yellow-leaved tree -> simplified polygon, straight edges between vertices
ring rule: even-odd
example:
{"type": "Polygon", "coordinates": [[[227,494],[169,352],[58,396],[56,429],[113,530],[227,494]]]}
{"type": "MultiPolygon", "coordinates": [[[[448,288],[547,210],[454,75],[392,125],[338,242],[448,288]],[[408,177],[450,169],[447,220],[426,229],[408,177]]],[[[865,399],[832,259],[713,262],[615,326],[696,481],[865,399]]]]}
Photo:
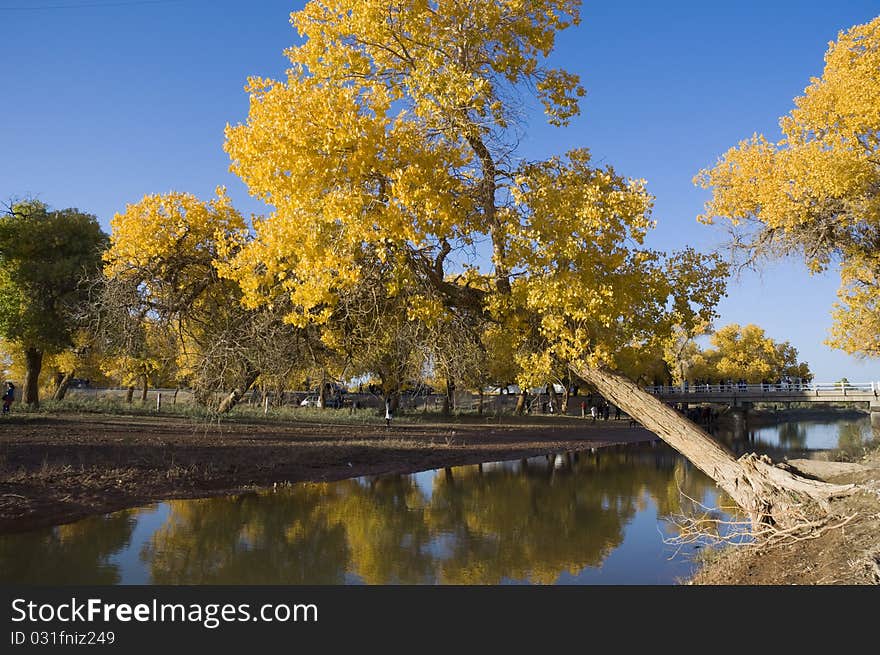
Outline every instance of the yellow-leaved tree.
{"type": "Polygon", "coordinates": [[[236,347],[242,343],[251,345],[261,340],[250,333],[259,322],[256,316],[245,317],[236,286],[218,275],[217,266],[240,239],[247,226],[244,218],[233,208],[223,188],[218,188],[216,198],[205,202],[188,193],[173,192],[146,196],[113,217],[110,249],[104,255],[104,279],[98,299],[99,325],[107,358],[106,372],[119,378],[129,387],[141,383],[145,397],[148,380],[159,372],[175,369],[174,378],[190,380],[200,398],[207,402],[215,388],[233,388],[222,405],[225,410],[234,405],[260,374],[260,364],[236,347]]]}
{"type": "Polygon", "coordinates": [[[710,223],[720,218],[731,224],[735,247],[750,261],[791,254],[801,254],[812,272],[820,272],[839,261],[841,284],[833,311],[834,323],[828,344],[852,354],[873,357],[880,355],[880,160],[880,17],[840,33],[836,42],[829,43],[822,77],[812,78],[803,95],[794,100],[795,108],[779,121],[783,137],[776,143],[758,134],[727,151],[713,167],[701,171],[695,181],[713,192],[701,219],[710,223]]]}
{"type": "Polygon", "coordinates": [[[776,382],[785,377],[807,381],[812,379],[808,364],[804,362],[798,362],[798,350],[788,342],[778,342],[765,335],[765,331],[757,325],[751,324],[742,327],[736,323],[721,327],[710,336],[712,347],[700,353],[698,365],[694,369],[690,378],[691,383],[698,377],[713,381],[742,380],[748,383],[776,382]]]}
{"type": "Polygon", "coordinates": [[[413,319],[431,323],[450,311],[481,319],[484,325],[507,327],[522,382],[541,369],[545,381],[560,361],[692,460],[759,520],[790,521],[805,498],[821,502],[839,490],[791,476],[758,460],[737,461],[705,433],[624,377],[616,354],[625,349],[657,353],[679,330],[691,334],[714,318],[714,308],[724,291],[726,267],[718,258],[687,249],[667,256],[644,247],[645,234],[653,227],[652,200],[642,181],[624,178],[610,168],[594,168],[585,149],[531,163],[515,157],[524,96],[534,90],[552,124],[563,125],[577,112],[582,89],[576,75],[546,65],[558,32],[579,22],[579,3],[574,0],[454,0],[443,4],[413,0],[392,4],[376,0],[311,1],[291,18],[304,41],[286,52],[292,64],[285,80],[249,79],[250,109],[246,123],[228,127],[225,147],[232,160],[231,168],[273,211],[254,224],[253,237],[218,269],[240,286],[244,301],[250,308],[288,303],[287,320],[300,326],[316,325],[332,331],[342,302],[352,289],[372,285],[376,307],[405,292],[413,319]],[[492,254],[486,271],[462,257],[480,240],[488,240],[492,254]],[[388,268],[378,279],[369,276],[378,267],[388,268]]]}

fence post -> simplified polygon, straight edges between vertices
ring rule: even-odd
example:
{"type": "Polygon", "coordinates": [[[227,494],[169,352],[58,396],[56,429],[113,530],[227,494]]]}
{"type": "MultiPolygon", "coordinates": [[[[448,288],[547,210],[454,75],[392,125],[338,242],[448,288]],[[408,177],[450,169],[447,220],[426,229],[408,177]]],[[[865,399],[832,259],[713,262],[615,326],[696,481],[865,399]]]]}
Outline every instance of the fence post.
{"type": "Polygon", "coordinates": [[[162,396],[161,392],[157,392],[156,409],[158,411],[162,410],[161,409],[162,396]]]}
{"type": "Polygon", "coordinates": [[[263,403],[264,409],[264,414],[268,414],[269,402],[269,400],[268,395],[264,395],[263,403]]]}

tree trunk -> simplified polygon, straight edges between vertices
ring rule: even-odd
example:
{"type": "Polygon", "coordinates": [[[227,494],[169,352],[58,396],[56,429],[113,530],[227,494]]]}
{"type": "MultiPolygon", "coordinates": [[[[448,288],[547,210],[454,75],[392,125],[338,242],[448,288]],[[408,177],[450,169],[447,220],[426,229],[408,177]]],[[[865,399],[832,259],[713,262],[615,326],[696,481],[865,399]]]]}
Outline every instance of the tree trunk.
{"type": "Polygon", "coordinates": [[[41,371],[43,352],[34,348],[29,348],[25,350],[26,371],[23,386],[23,402],[31,406],[35,409],[39,407],[39,375],[41,371]]]}
{"type": "Polygon", "coordinates": [[[484,407],[484,392],[482,388],[480,388],[478,394],[478,415],[482,415],[484,407]]]}
{"type": "Polygon", "coordinates": [[[247,373],[242,385],[234,389],[227,397],[223,399],[218,408],[218,413],[225,413],[231,410],[247,392],[259,376],[259,371],[252,371],[247,373]]]}
{"type": "Polygon", "coordinates": [[[563,392],[562,397],[560,408],[560,412],[562,415],[566,415],[568,411],[568,407],[570,399],[570,388],[566,385],[563,392]]]}
{"type": "Polygon", "coordinates": [[[449,414],[451,410],[455,410],[455,383],[450,380],[446,380],[446,395],[444,401],[444,414],[449,414]]]}
{"type": "Polygon", "coordinates": [[[60,401],[64,398],[74,375],[74,371],[70,371],[65,373],[58,383],[53,395],[53,400],[60,401]]]}
{"type": "Polygon", "coordinates": [[[322,379],[319,387],[318,400],[318,404],[321,409],[326,408],[326,390],[327,386],[326,381],[322,379]]]}
{"type": "Polygon", "coordinates": [[[827,512],[829,499],[852,492],[853,485],[834,485],[800,477],[779,466],[774,466],[768,458],[749,453],[737,459],[705,431],[623,376],[605,369],[579,366],[573,371],[595,386],[606,399],[624,410],[693,463],[699,469],[714,480],[738,505],[748,512],[755,526],[760,523],[789,527],[827,512]]]}
{"type": "Polygon", "coordinates": [[[522,389],[517,399],[515,410],[515,415],[523,415],[525,408],[526,403],[527,391],[522,389]]]}
{"type": "Polygon", "coordinates": [[[142,377],[142,390],[141,399],[142,403],[145,403],[147,399],[149,382],[148,377],[145,373],[142,377]]]}
{"type": "Polygon", "coordinates": [[[133,398],[133,396],[135,388],[132,384],[127,387],[126,402],[131,405],[133,398]]]}

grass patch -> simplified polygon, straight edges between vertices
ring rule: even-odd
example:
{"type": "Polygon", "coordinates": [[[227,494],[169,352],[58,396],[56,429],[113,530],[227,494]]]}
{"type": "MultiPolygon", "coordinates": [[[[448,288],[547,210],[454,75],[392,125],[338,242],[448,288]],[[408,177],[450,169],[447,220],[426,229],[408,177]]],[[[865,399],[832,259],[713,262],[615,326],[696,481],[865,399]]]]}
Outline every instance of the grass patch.
{"type": "MultiPolygon", "coordinates": [[[[136,399],[129,403],[123,398],[95,398],[75,393],[60,401],[45,399],[37,409],[20,403],[15,406],[11,416],[22,419],[69,414],[102,414],[112,416],[160,416],[192,420],[198,422],[234,423],[239,422],[277,424],[294,423],[307,424],[385,426],[384,409],[372,407],[353,409],[349,407],[337,409],[323,409],[293,405],[270,406],[267,413],[261,405],[240,404],[225,414],[218,413],[216,409],[185,402],[165,402],[158,411],[155,402],[136,399]]],[[[482,415],[475,410],[456,409],[445,415],[438,410],[408,409],[398,411],[392,421],[392,425],[434,425],[438,423],[481,426],[490,425],[528,425],[541,426],[549,424],[569,425],[580,417],[556,415],[519,415],[486,410],[482,415]]]]}

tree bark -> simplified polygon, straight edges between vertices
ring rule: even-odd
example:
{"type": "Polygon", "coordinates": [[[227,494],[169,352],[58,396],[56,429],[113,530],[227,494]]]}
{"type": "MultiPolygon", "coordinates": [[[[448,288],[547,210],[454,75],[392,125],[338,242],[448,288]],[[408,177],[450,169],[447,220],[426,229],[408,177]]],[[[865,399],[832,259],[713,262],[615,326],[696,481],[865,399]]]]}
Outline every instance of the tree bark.
{"type": "Polygon", "coordinates": [[[231,410],[241,399],[250,388],[259,376],[259,371],[252,371],[247,373],[241,385],[233,389],[227,397],[222,400],[218,408],[218,413],[225,413],[231,410]]]}
{"type": "Polygon", "coordinates": [[[142,390],[141,399],[142,403],[145,403],[147,399],[149,382],[148,377],[145,373],[142,377],[142,390]]]}
{"type": "Polygon", "coordinates": [[[570,397],[570,388],[566,385],[563,392],[562,397],[560,408],[560,413],[563,415],[567,414],[570,397]]]}
{"type": "Polygon", "coordinates": [[[26,371],[23,386],[23,395],[22,399],[24,403],[31,406],[35,409],[39,407],[39,376],[42,364],[43,352],[34,348],[27,348],[25,351],[26,371]]]}
{"type": "Polygon", "coordinates": [[[318,397],[318,404],[321,409],[326,408],[326,391],[327,385],[326,381],[322,378],[319,388],[318,397]]]}
{"type": "Polygon", "coordinates": [[[66,372],[59,381],[53,395],[53,400],[60,401],[64,398],[74,375],[74,371],[66,372]]]}
{"type": "Polygon", "coordinates": [[[527,391],[522,389],[517,399],[515,410],[515,415],[523,415],[525,408],[526,403],[527,391]]]}
{"type": "Polygon", "coordinates": [[[693,463],[699,469],[714,480],[735,502],[749,514],[754,524],[769,524],[786,528],[827,513],[830,499],[852,492],[853,485],[835,485],[800,477],[779,466],[774,466],[768,458],[749,453],[737,458],[702,429],[622,375],[605,369],[579,366],[572,370],[585,380],[594,385],[605,398],[624,410],[693,463]]]}
{"type": "Polygon", "coordinates": [[[131,385],[130,384],[127,388],[126,401],[129,405],[132,403],[135,387],[131,385]]]}
{"type": "Polygon", "coordinates": [[[478,392],[478,415],[482,415],[484,407],[484,392],[481,387],[478,392]]]}

